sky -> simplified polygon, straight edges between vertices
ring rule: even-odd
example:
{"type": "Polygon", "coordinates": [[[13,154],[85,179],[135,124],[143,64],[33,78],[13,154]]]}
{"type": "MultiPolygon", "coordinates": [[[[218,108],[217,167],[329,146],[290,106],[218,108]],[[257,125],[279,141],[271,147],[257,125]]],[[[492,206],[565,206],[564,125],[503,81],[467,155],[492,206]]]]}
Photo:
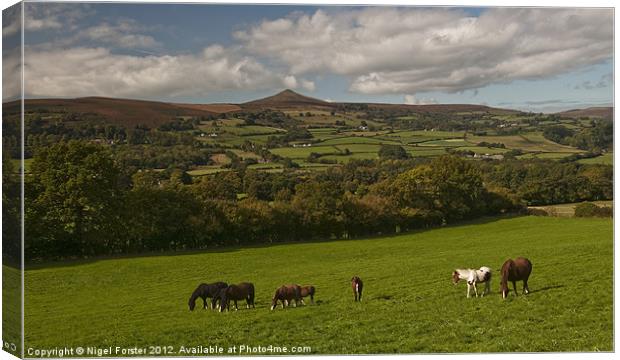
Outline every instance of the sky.
{"type": "MultiPolygon", "coordinates": [[[[610,106],[613,102],[613,10],[580,8],[507,8],[371,6],[223,5],[187,4],[55,3],[26,3],[24,18],[25,93],[28,98],[102,96],[193,103],[239,103],[270,95],[287,88],[327,101],[403,103],[411,104],[456,103],[477,104],[539,112],[550,112],[590,106],[610,106]]],[[[3,12],[3,74],[15,73],[19,65],[20,18],[10,9],[3,12]]],[[[3,101],[19,97],[19,89],[5,86],[3,101]]]]}

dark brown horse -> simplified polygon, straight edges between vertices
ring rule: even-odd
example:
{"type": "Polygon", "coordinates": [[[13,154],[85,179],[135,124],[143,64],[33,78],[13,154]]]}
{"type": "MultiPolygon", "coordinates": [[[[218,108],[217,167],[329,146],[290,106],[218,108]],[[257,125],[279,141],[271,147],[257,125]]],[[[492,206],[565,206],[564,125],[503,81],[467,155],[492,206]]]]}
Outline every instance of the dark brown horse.
{"type": "Polygon", "coordinates": [[[301,287],[298,285],[292,284],[290,285],[283,285],[277,289],[272,299],[271,310],[274,310],[279,300],[282,304],[282,308],[289,305],[289,304],[293,299],[295,302],[295,308],[301,300],[301,287]]]}
{"type": "Polygon", "coordinates": [[[351,283],[355,298],[355,301],[359,301],[361,302],[362,297],[363,283],[361,279],[357,276],[355,276],[351,279],[351,283]]]}
{"type": "Polygon", "coordinates": [[[225,282],[216,282],[211,284],[201,283],[194,291],[189,299],[188,305],[190,311],[194,311],[196,300],[201,297],[203,301],[203,309],[207,309],[208,305],[207,298],[213,298],[218,294],[219,290],[228,286],[225,282]]]}
{"type": "Polygon", "coordinates": [[[523,294],[529,294],[529,289],[527,283],[532,270],[532,264],[527,258],[519,257],[514,260],[509,259],[502,265],[501,272],[501,278],[500,289],[504,300],[508,295],[509,290],[508,287],[508,281],[512,282],[516,297],[517,295],[516,281],[523,281],[523,294]]]}
{"type": "Polygon", "coordinates": [[[219,307],[220,313],[229,308],[231,299],[233,301],[235,306],[235,310],[238,310],[238,306],[237,301],[242,300],[246,300],[247,308],[250,308],[250,306],[255,307],[254,303],[255,291],[253,283],[244,282],[236,285],[231,285],[225,288],[221,289],[217,295],[213,298],[212,303],[214,308],[218,300],[220,304],[219,307]]]}
{"type": "Polygon", "coordinates": [[[303,298],[309,296],[310,296],[310,301],[313,305],[314,303],[314,301],[315,287],[311,285],[306,285],[308,286],[303,286],[299,289],[301,289],[301,302],[304,306],[305,304],[303,298]]]}

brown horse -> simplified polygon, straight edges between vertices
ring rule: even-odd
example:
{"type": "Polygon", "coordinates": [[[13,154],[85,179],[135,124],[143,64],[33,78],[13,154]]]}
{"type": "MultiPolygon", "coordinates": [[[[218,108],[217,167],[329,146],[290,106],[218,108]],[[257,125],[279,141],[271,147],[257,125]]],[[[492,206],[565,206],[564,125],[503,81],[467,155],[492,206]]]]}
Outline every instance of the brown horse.
{"type": "Polygon", "coordinates": [[[203,309],[207,309],[208,305],[207,298],[213,298],[218,294],[219,290],[228,286],[225,282],[214,282],[216,283],[208,284],[202,283],[195,289],[190,298],[188,303],[190,312],[194,310],[196,301],[200,297],[203,301],[203,309]]]}
{"type": "Polygon", "coordinates": [[[255,307],[254,303],[255,291],[253,283],[244,282],[236,285],[231,285],[225,288],[221,289],[217,295],[213,298],[212,305],[214,308],[218,300],[220,303],[219,307],[220,313],[227,309],[229,309],[230,301],[234,301],[235,310],[238,310],[237,300],[246,300],[247,308],[250,308],[250,306],[255,307]]]}
{"type": "Polygon", "coordinates": [[[501,278],[500,289],[504,300],[508,295],[509,290],[508,287],[508,281],[512,282],[515,293],[515,296],[518,296],[516,286],[516,281],[523,281],[523,294],[528,294],[529,290],[527,282],[532,270],[532,264],[527,258],[519,257],[514,260],[509,259],[502,265],[501,272],[501,278]]]}
{"type": "Polygon", "coordinates": [[[351,283],[355,298],[355,301],[359,301],[361,302],[362,297],[363,283],[361,279],[357,276],[355,276],[351,279],[351,283]]]}
{"type": "Polygon", "coordinates": [[[301,300],[301,286],[292,284],[290,285],[283,285],[277,289],[273,297],[272,301],[271,310],[274,310],[277,305],[278,300],[282,302],[282,309],[289,304],[293,300],[295,300],[295,308],[301,300]]]}
{"type": "Polygon", "coordinates": [[[311,304],[314,304],[314,301],[315,287],[311,285],[309,285],[301,287],[301,301],[302,305],[305,305],[303,298],[309,296],[310,296],[310,300],[311,304]]]}

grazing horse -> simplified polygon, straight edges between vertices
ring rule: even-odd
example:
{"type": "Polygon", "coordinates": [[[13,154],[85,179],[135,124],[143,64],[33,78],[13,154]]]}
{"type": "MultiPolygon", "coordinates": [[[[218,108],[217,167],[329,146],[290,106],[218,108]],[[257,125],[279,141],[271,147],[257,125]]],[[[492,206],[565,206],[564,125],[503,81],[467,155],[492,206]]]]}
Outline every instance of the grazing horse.
{"type": "Polygon", "coordinates": [[[301,286],[292,284],[290,285],[283,285],[277,289],[272,299],[272,304],[270,309],[273,310],[276,308],[278,301],[281,301],[283,310],[293,299],[295,302],[294,306],[297,306],[301,299],[301,286]]]}
{"type": "Polygon", "coordinates": [[[467,280],[467,298],[470,298],[470,291],[473,286],[474,292],[476,297],[478,297],[477,287],[477,283],[485,283],[485,288],[482,294],[482,296],[490,292],[490,286],[492,274],[490,268],[486,267],[482,267],[479,269],[456,269],[452,274],[452,279],[455,286],[460,280],[467,280]]]}
{"type": "Polygon", "coordinates": [[[359,301],[361,302],[362,297],[363,283],[361,279],[358,276],[354,276],[351,280],[351,285],[354,293],[355,301],[359,301]]]}
{"type": "Polygon", "coordinates": [[[217,295],[213,298],[212,303],[214,308],[218,300],[220,303],[219,307],[220,313],[227,309],[229,309],[230,301],[234,301],[235,310],[238,310],[237,300],[246,300],[246,305],[248,309],[250,306],[255,307],[254,303],[255,291],[253,283],[244,282],[236,285],[231,285],[225,288],[221,289],[217,295]]]}
{"type": "Polygon", "coordinates": [[[219,290],[228,286],[225,282],[217,282],[210,284],[202,283],[195,289],[190,298],[188,303],[190,312],[194,310],[196,301],[198,298],[202,298],[203,302],[203,309],[207,309],[208,305],[207,298],[213,298],[218,294],[219,290]]]}
{"type": "Polygon", "coordinates": [[[301,301],[302,305],[305,305],[303,298],[309,296],[310,296],[310,300],[311,304],[314,304],[314,301],[315,287],[311,285],[309,285],[301,287],[301,301]]]}
{"type": "Polygon", "coordinates": [[[516,286],[516,281],[523,281],[523,294],[529,294],[529,288],[527,283],[532,270],[532,264],[527,258],[519,257],[514,260],[509,259],[502,265],[501,272],[501,278],[500,289],[504,300],[508,295],[509,290],[508,287],[508,281],[512,282],[515,293],[515,296],[518,296],[516,286]]]}

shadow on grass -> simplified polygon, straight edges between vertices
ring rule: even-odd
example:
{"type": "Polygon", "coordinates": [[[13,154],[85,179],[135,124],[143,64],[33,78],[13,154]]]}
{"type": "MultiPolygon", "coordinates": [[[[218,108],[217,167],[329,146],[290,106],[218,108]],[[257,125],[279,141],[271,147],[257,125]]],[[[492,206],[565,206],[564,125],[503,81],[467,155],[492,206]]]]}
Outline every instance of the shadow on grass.
{"type": "Polygon", "coordinates": [[[505,214],[507,215],[481,217],[476,219],[463,221],[448,225],[418,229],[399,233],[381,234],[356,238],[342,239],[344,238],[318,239],[314,239],[302,241],[294,241],[260,244],[254,244],[227,246],[217,247],[202,249],[184,250],[152,251],[148,252],[110,255],[95,256],[88,258],[73,258],[64,260],[54,261],[31,262],[26,264],[25,271],[48,268],[63,267],[71,267],[94,263],[104,260],[127,259],[166,256],[164,257],[206,254],[213,253],[217,254],[234,252],[247,249],[253,249],[273,247],[285,245],[298,245],[328,243],[338,241],[360,241],[377,239],[382,238],[388,240],[402,236],[407,236],[424,233],[429,231],[464,226],[481,225],[524,216],[517,214],[505,214]]]}

